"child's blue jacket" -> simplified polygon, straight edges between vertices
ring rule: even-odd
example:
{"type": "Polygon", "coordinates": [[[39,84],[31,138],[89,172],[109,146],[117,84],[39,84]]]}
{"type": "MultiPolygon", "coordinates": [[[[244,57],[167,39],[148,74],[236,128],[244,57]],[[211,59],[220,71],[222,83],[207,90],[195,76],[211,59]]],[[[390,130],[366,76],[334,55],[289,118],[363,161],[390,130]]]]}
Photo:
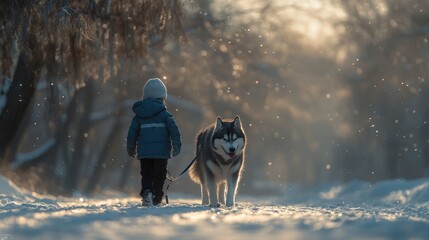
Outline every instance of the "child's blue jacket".
{"type": "Polygon", "coordinates": [[[137,159],[150,158],[154,158],[167,159],[171,157],[171,148],[180,152],[181,146],[181,136],[177,125],[172,115],[167,110],[161,99],[146,99],[134,103],[132,109],[135,114],[130,126],[127,137],[127,148],[130,150],[135,150],[137,145],[137,159]]]}

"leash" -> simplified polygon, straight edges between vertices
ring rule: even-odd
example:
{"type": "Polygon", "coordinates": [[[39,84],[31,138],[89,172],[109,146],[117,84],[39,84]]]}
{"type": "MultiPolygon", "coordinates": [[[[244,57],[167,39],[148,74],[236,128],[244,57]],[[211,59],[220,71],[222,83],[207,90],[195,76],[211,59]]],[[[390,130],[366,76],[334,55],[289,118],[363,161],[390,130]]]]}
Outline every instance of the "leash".
{"type": "Polygon", "coordinates": [[[165,190],[165,195],[166,203],[169,204],[169,201],[168,192],[170,188],[170,185],[175,181],[176,181],[187,172],[190,168],[196,161],[198,156],[201,151],[202,147],[199,144],[197,152],[195,156],[185,169],[176,177],[172,177],[168,169],[166,178],[168,181],[168,183],[165,190]]]}

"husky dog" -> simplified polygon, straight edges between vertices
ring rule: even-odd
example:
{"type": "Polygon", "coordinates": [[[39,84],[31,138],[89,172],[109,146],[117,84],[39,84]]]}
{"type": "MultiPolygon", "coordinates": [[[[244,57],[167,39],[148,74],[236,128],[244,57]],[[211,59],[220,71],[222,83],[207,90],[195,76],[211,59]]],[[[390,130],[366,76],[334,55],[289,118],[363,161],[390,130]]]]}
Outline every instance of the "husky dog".
{"type": "Polygon", "coordinates": [[[202,204],[214,207],[219,207],[220,203],[229,206],[234,206],[237,189],[243,167],[246,139],[239,116],[236,116],[233,121],[224,121],[218,116],[216,123],[202,130],[197,136],[197,160],[190,170],[190,176],[192,180],[201,186],[202,204]]]}

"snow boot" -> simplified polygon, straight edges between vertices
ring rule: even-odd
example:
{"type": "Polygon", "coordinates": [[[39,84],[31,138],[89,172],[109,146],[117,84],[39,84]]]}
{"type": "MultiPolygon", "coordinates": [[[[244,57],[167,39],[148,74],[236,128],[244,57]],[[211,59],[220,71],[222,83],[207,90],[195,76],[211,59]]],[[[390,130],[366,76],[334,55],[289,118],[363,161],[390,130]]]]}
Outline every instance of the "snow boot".
{"type": "Polygon", "coordinates": [[[163,196],[161,195],[155,195],[153,199],[153,205],[156,206],[160,206],[162,202],[163,196]]]}
{"type": "Polygon", "coordinates": [[[148,207],[152,207],[153,205],[153,196],[152,192],[148,189],[147,190],[146,189],[142,195],[142,206],[148,207]]]}

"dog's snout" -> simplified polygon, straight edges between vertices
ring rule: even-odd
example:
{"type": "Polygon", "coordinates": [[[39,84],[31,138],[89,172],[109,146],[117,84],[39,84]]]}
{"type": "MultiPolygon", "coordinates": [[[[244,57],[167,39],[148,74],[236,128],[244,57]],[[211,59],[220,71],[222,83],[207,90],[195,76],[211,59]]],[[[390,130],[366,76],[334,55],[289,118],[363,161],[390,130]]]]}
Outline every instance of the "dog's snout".
{"type": "Polygon", "coordinates": [[[231,152],[235,152],[236,149],[234,147],[230,147],[229,150],[231,152]]]}

